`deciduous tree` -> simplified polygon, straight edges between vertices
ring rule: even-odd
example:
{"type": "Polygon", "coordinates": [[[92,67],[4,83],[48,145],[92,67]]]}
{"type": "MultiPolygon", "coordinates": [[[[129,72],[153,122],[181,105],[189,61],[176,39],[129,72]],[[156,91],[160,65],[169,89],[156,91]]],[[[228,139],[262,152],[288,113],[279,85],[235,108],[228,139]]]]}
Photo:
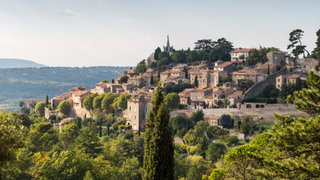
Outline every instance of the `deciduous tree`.
{"type": "Polygon", "coordinates": [[[44,109],[46,105],[46,102],[40,102],[36,104],[35,108],[35,112],[38,116],[43,117],[45,114],[45,109],[44,109]]]}
{"type": "Polygon", "coordinates": [[[168,109],[171,111],[175,110],[175,109],[179,108],[180,100],[180,96],[176,93],[170,93],[166,95],[165,99],[168,105],[168,109]]]}
{"type": "Polygon", "coordinates": [[[60,102],[58,106],[58,108],[59,112],[63,114],[64,115],[68,115],[70,111],[70,104],[68,100],[66,100],[61,102],[60,102]]]}

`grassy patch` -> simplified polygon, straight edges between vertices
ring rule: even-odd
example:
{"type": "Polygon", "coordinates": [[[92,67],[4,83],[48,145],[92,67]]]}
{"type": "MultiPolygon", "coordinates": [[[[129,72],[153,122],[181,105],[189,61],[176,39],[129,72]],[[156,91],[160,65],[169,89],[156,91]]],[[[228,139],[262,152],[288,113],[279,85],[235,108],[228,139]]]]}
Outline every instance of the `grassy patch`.
{"type": "Polygon", "coordinates": [[[267,123],[265,124],[257,124],[258,127],[264,127],[266,129],[272,129],[272,128],[274,124],[275,123],[267,123]]]}

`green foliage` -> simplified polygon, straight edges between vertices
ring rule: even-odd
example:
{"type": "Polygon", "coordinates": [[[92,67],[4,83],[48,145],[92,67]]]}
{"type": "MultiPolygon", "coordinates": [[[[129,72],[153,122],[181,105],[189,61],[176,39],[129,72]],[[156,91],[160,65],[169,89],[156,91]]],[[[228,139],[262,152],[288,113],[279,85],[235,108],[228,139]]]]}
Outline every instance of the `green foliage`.
{"type": "Polygon", "coordinates": [[[210,39],[201,39],[194,43],[195,45],[194,50],[197,50],[198,52],[205,51],[206,53],[210,53],[212,49],[212,40],[210,39]]]}
{"type": "Polygon", "coordinates": [[[57,130],[52,128],[52,124],[50,123],[46,123],[40,122],[42,123],[37,123],[33,125],[32,126],[31,130],[28,137],[29,144],[28,147],[32,152],[46,151],[50,151],[55,144],[57,143],[58,139],[58,132],[57,130]]]}
{"type": "Polygon", "coordinates": [[[65,126],[64,131],[65,132],[59,133],[58,143],[56,145],[55,149],[60,151],[65,150],[71,150],[72,146],[75,141],[75,140],[78,136],[80,131],[77,125],[72,123],[70,124],[65,126]]]}
{"type": "Polygon", "coordinates": [[[25,104],[24,101],[20,100],[19,103],[20,108],[21,107],[25,104]]]}
{"type": "Polygon", "coordinates": [[[207,129],[207,135],[210,139],[211,138],[215,135],[223,135],[223,132],[221,128],[217,126],[209,126],[207,129]]]}
{"type": "Polygon", "coordinates": [[[180,103],[180,96],[176,93],[170,93],[166,95],[165,100],[168,105],[168,109],[171,111],[172,111],[178,108],[180,103]]]}
{"type": "Polygon", "coordinates": [[[121,95],[119,98],[115,98],[113,102],[114,104],[113,108],[117,107],[121,109],[122,109],[122,111],[126,110],[127,108],[127,100],[131,98],[132,97],[131,95],[126,93],[126,94],[121,95]]]}
{"type": "Polygon", "coordinates": [[[173,130],[181,130],[181,129],[186,127],[187,123],[186,117],[185,119],[183,116],[177,115],[179,116],[174,117],[170,122],[170,124],[173,130]]]}
{"type": "Polygon", "coordinates": [[[155,48],[154,58],[155,60],[159,60],[158,56],[161,51],[160,47],[159,46],[156,50],[155,48]]]}
{"type": "Polygon", "coordinates": [[[265,97],[270,98],[274,98],[278,97],[279,92],[279,88],[278,90],[274,85],[269,85],[263,90],[263,95],[264,93],[265,97]]]}
{"type": "Polygon", "coordinates": [[[161,59],[157,62],[157,67],[161,67],[160,68],[169,64],[170,64],[169,59],[166,57],[165,57],[161,59]]]}
{"type": "Polygon", "coordinates": [[[163,51],[164,52],[160,52],[158,55],[158,60],[160,60],[164,58],[170,59],[170,56],[167,52],[163,51]]]}
{"type": "Polygon", "coordinates": [[[27,129],[22,124],[22,122],[20,118],[19,120],[19,116],[15,116],[10,113],[6,111],[0,110],[0,165],[0,179],[4,179],[9,175],[9,171],[10,165],[15,164],[17,160],[14,153],[20,148],[24,147],[25,145],[27,133],[27,129]]]}
{"type": "Polygon", "coordinates": [[[205,160],[206,156],[206,152],[210,143],[208,139],[206,138],[204,134],[202,134],[202,138],[200,138],[200,140],[198,144],[197,143],[197,148],[196,155],[202,156],[205,160]]]}
{"type": "Polygon", "coordinates": [[[94,97],[93,102],[93,109],[96,110],[100,109],[101,110],[102,109],[101,104],[102,106],[102,102],[104,98],[106,95],[107,94],[101,94],[99,95],[94,97]]]}
{"type": "Polygon", "coordinates": [[[239,139],[238,138],[234,136],[232,136],[228,137],[225,141],[229,144],[226,145],[228,146],[231,147],[229,146],[234,146],[238,144],[239,143],[239,139]]]}
{"type": "Polygon", "coordinates": [[[316,32],[317,38],[317,40],[315,44],[316,44],[316,46],[314,50],[313,49],[311,57],[316,59],[320,59],[320,29],[316,32]]]}
{"type": "Polygon", "coordinates": [[[119,80],[119,83],[122,84],[123,83],[127,83],[127,81],[129,77],[126,75],[122,76],[121,77],[119,80]]]}
{"type": "Polygon", "coordinates": [[[202,110],[198,110],[195,112],[193,112],[190,118],[190,120],[191,120],[196,123],[197,122],[203,120],[204,120],[204,114],[202,110]]]}
{"type": "Polygon", "coordinates": [[[112,105],[115,99],[116,99],[116,95],[112,93],[109,93],[105,94],[101,103],[102,110],[104,110],[108,112],[111,112],[112,105]]]}
{"type": "Polygon", "coordinates": [[[83,102],[85,109],[91,113],[92,113],[93,109],[94,111],[93,102],[95,97],[99,96],[98,93],[94,93],[94,94],[89,95],[85,98],[83,102]]]}
{"type": "Polygon", "coordinates": [[[134,70],[135,75],[139,75],[141,72],[143,74],[148,68],[145,63],[145,60],[143,60],[139,62],[134,70]]]}
{"type": "Polygon", "coordinates": [[[288,50],[292,48],[292,54],[296,57],[297,57],[301,54],[303,54],[303,57],[305,57],[305,50],[308,54],[308,56],[310,56],[309,52],[305,49],[306,47],[306,45],[302,45],[302,43],[301,41],[304,31],[300,30],[302,29],[297,29],[290,32],[289,37],[290,35],[289,40],[292,43],[287,46],[287,48],[288,50]],[[300,45],[297,45],[298,44],[300,45]]]}
{"type": "Polygon", "coordinates": [[[227,152],[227,148],[224,144],[220,143],[212,143],[208,146],[208,150],[206,152],[206,159],[207,159],[213,162],[217,162],[221,157],[223,155],[227,152]]]}
{"type": "Polygon", "coordinates": [[[210,54],[210,62],[214,62],[219,60],[226,61],[230,61],[231,57],[231,56],[230,52],[234,50],[233,46],[232,44],[234,43],[228,41],[224,38],[221,38],[216,41],[212,42],[212,50],[210,54]]]}
{"type": "Polygon", "coordinates": [[[224,180],[225,178],[225,170],[223,169],[214,169],[211,174],[209,178],[211,180],[224,180]]]}
{"type": "Polygon", "coordinates": [[[223,126],[224,128],[233,127],[231,123],[232,123],[232,120],[230,115],[228,114],[224,114],[220,117],[219,121],[219,125],[223,126]]]}
{"type": "Polygon", "coordinates": [[[43,117],[45,114],[45,109],[44,109],[46,105],[46,102],[40,102],[36,104],[35,108],[35,112],[38,116],[43,117]]]}
{"type": "Polygon", "coordinates": [[[98,155],[102,150],[102,146],[100,142],[99,138],[94,132],[94,131],[87,128],[83,128],[80,133],[78,137],[75,139],[75,143],[74,144],[76,149],[84,151],[85,153],[91,155],[95,157],[99,156],[98,155]]]}
{"type": "Polygon", "coordinates": [[[196,74],[194,82],[194,85],[197,89],[198,85],[198,76],[196,74]]]}
{"type": "Polygon", "coordinates": [[[173,157],[174,153],[173,138],[169,124],[169,116],[167,106],[165,102],[165,98],[162,91],[162,87],[158,86],[153,94],[152,109],[149,111],[149,115],[146,121],[145,142],[144,167],[145,172],[144,175],[144,179],[174,179],[174,161],[173,157]]]}
{"type": "Polygon", "coordinates": [[[186,53],[183,51],[175,51],[174,53],[173,51],[172,58],[175,63],[186,63],[186,58],[187,60],[186,53]]]}
{"type": "Polygon", "coordinates": [[[165,94],[173,93],[171,92],[179,93],[183,91],[184,89],[189,88],[193,88],[194,86],[188,83],[184,83],[179,85],[177,84],[171,83],[167,83],[163,88],[163,92],[167,93],[165,94]]]}
{"type": "Polygon", "coordinates": [[[109,83],[109,81],[105,79],[101,80],[103,81],[99,81],[105,83],[109,83]]]}
{"type": "Polygon", "coordinates": [[[259,49],[254,48],[250,50],[252,51],[251,52],[247,57],[245,61],[245,64],[247,67],[255,65],[258,63],[264,63],[268,61],[267,57],[266,56],[267,53],[273,51],[280,51],[280,49],[279,48],[271,47],[265,48],[267,47],[261,47],[260,45],[259,49]]]}
{"type": "Polygon", "coordinates": [[[64,115],[68,115],[70,111],[70,104],[68,100],[66,100],[61,102],[60,102],[58,106],[58,108],[59,112],[63,114],[64,115]]]}
{"type": "Polygon", "coordinates": [[[286,100],[289,95],[291,97],[294,93],[296,91],[302,90],[302,89],[305,85],[302,83],[300,79],[297,79],[297,83],[295,84],[287,83],[289,84],[283,84],[281,87],[281,89],[279,93],[279,97],[281,101],[282,101],[286,100]]]}

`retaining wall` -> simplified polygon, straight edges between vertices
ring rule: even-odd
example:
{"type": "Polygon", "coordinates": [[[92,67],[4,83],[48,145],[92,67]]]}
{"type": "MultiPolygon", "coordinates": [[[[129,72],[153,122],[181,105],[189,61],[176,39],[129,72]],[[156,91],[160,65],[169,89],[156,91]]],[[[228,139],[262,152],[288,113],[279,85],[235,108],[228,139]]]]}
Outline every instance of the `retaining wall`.
{"type": "Polygon", "coordinates": [[[287,67],[283,67],[278,71],[268,76],[267,77],[266,79],[253,85],[252,87],[247,90],[245,94],[244,94],[242,99],[248,98],[252,98],[260,94],[261,94],[265,87],[266,87],[271,84],[276,85],[276,78],[280,75],[285,75],[290,73],[287,67]]]}

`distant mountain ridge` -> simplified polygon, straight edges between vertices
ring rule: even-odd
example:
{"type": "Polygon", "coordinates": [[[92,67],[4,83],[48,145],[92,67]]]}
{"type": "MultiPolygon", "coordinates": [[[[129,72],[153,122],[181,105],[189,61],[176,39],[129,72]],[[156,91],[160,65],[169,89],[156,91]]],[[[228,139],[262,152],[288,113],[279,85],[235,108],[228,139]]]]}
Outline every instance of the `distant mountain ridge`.
{"type": "Polygon", "coordinates": [[[38,68],[43,67],[47,67],[47,66],[33,62],[34,61],[19,59],[2,58],[0,58],[0,67],[1,69],[6,68],[28,68],[33,67],[31,68],[35,67],[38,68]]]}

